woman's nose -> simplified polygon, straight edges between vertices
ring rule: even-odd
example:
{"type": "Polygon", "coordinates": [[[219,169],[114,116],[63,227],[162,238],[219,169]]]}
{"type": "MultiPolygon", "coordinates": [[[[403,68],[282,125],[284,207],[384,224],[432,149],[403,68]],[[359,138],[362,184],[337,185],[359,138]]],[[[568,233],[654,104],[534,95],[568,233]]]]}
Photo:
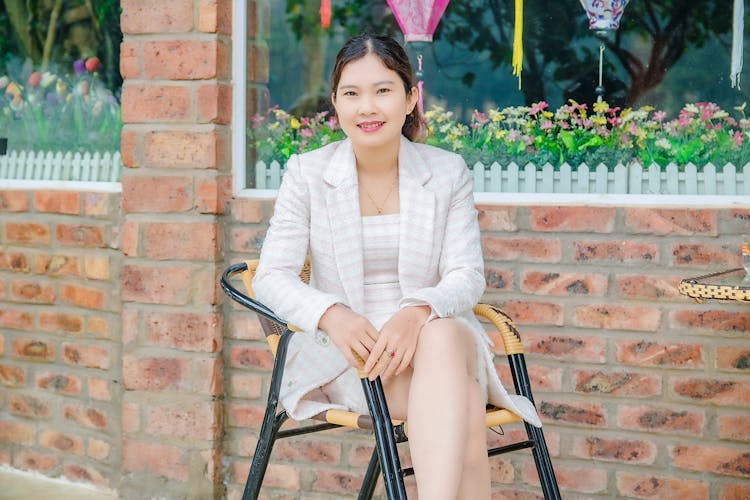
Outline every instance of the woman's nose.
{"type": "Polygon", "coordinates": [[[360,114],[370,114],[374,112],[376,107],[375,102],[374,96],[369,94],[365,94],[361,96],[359,110],[360,114]]]}

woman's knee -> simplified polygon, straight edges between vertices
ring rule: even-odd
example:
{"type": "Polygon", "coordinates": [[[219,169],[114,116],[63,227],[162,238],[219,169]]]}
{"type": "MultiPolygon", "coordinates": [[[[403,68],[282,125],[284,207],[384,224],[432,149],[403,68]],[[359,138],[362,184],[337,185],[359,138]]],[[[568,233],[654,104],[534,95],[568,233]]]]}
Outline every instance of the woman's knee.
{"type": "Polygon", "coordinates": [[[448,356],[454,359],[464,359],[470,363],[474,354],[473,340],[465,325],[459,321],[452,318],[441,318],[429,322],[424,325],[420,333],[414,357],[415,364],[426,357],[443,357],[448,356]]]}

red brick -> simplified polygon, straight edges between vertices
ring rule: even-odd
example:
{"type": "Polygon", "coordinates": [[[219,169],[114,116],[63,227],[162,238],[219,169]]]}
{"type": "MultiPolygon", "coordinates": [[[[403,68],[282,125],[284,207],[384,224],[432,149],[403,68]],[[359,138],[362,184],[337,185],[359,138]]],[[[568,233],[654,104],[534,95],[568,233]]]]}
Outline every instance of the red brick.
{"type": "Polygon", "coordinates": [[[58,463],[58,459],[52,455],[48,455],[27,449],[22,449],[13,458],[13,466],[18,469],[45,472],[57,467],[58,463]]]}
{"type": "Polygon", "coordinates": [[[82,276],[83,270],[82,262],[78,257],[69,255],[36,255],[34,262],[34,273],[45,274],[52,276],[82,276]]]}
{"type": "MultiPolygon", "coordinates": [[[[566,490],[578,493],[594,493],[607,491],[607,470],[597,468],[590,466],[581,467],[569,466],[555,466],[555,474],[560,488],[564,495],[566,490]]],[[[533,481],[538,484],[537,474],[533,463],[529,463],[525,468],[524,473],[524,477],[527,482],[533,481]]]]}
{"type": "Polygon", "coordinates": [[[600,207],[594,210],[588,207],[533,207],[529,209],[530,213],[529,220],[530,228],[535,231],[578,232],[611,233],[614,227],[616,209],[600,207]]]}
{"type": "Polygon", "coordinates": [[[674,466],[690,470],[702,472],[712,472],[717,474],[746,477],[750,477],[750,452],[746,447],[741,449],[708,445],[689,445],[669,447],[674,466]]]}
{"type": "Polygon", "coordinates": [[[704,481],[644,474],[639,475],[625,472],[617,472],[616,477],[617,490],[621,497],[647,499],[669,499],[692,500],[705,500],[709,498],[709,483],[704,481]]]}
{"type": "Polygon", "coordinates": [[[637,306],[620,306],[608,304],[594,304],[576,307],[573,314],[573,324],[579,327],[603,329],[644,331],[655,331],[659,328],[661,321],[661,311],[655,307],[637,306]]]}
{"type": "Polygon", "coordinates": [[[51,373],[47,372],[38,374],[36,378],[36,384],[38,388],[52,391],[61,394],[75,396],[80,395],[81,391],[81,379],[77,376],[58,373],[51,373]]]}
{"type": "Polygon", "coordinates": [[[110,260],[108,256],[102,256],[87,254],[84,257],[85,273],[86,277],[93,280],[108,280],[110,277],[110,260]]]}
{"type": "MultiPolygon", "coordinates": [[[[249,374],[234,374],[230,377],[229,384],[229,392],[233,398],[255,399],[259,398],[262,393],[263,381],[261,375],[249,374]]],[[[0,364],[0,370],[2,367],[0,364]]]]}
{"type": "Polygon", "coordinates": [[[705,413],[700,411],[681,409],[676,410],[668,408],[648,406],[620,406],[617,413],[617,424],[619,428],[639,430],[649,432],[681,433],[696,436],[703,436],[705,420],[705,413]]]}
{"type": "Polygon", "coordinates": [[[737,267],[741,266],[741,259],[738,245],[729,245],[731,244],[720,245],[697,243],[676,243],[671,246],[672,265],[677,266],[688,266],[737,267]]]}
{"type": "Polygon", "coordinates": [[[65,419],[75,422],[83,426],[94,429],[101,430],[107,429],[108,425],[108,420],[106,415],[101,411],[91,407],[84,407],[80,405],[66,405],[63,410],[63,415],[65,419]]]}
{"type": "Polygon", "coordinates": [[[49,227],[45,224],[29,222],[22,223],[8,222],[5,225],[5,234],[7,243],[28,244],[49,244],[51,240],[49,227]]]}
{"type": "Polygon", "coordinates": [[[144,139],[145,163],[149,167],[203,169],[216,169],[224,163],[224,155],[222,150],[223,142],[219,134],[215,131],[203,132],[177,131],[154,131],[146,134],[144,139]]]}
{"type": "Polygon", "coordinates": [[[636,208],[625,208],[625,227],[627,231],[635,233],[665,235],[687,236],[696,234],[714,236],[718,235],[718,210],[672,209],[636,208]]]}
{"type": "Polygon", "coordinates": [[[636,263],[645,264],[649,262],[657,262],[659,257],[659,250],[657,244],[636,241],[632,240],[618,241],[605,241],[590,240],[586,241],[579,241],[573,242],[572,252],[574,260],[580,262],[588,262],[599,263],[603,261],[607,261],[625,263],[636,263]]]}
{"type": "MultiPolygon", "coordinates": [[[[141,155],[142,157],[142,149],[140,146],[141,143],[139,134],[136,131],[128,130],[126,126],[121,133],[120,142],[121,161],[124,167],[129,168],[136,168],[142,166],[141,155]]],[[[122,52],[121,54],[121,62],[122,60],[122,52]]]]}
{"type": "Polygon", "coordinates": [[[358,492],[361,485],[361,475],[352,472],[328,469],[320,467],[315,469],[315,480],[312,486],[312,490],[329,494],[354,495],[358,492]]]}
{"type": "Polygon", "coordinates": [[[273,368],[273,356],[269,349],[265,347],[260,347],[236,345],[230,347],[228,361],[230,366],[240,368],[245,368],[249,367],[267,369],[273,368]]]}
{"type": "Polygon", "coordinates": [[[122,90],[121,105],[123,123],[186,122],[191,120],[193,112],[190,89],[184,86],[136,85],[125,85],[122,90]]]}
{"type": "Polygon", "coordinates": [[[484,236],[481,239],[484,257],[490,260],[515,261],[536,262],[559,262],[562,257],[561,244],[559,239],[524,238],[494,237],[484,236]]]}
{"type": "Polygon", "coordinates": [[[556,272],[524,271],[521,276],[521,282],[520,287],[522,292],[531,294],[561,296],[574,296],[578,295],[595,296],[604,296],[607,292],[607,275],[597,274],[563,273],[556,272]]]}
{"type": "Polygon", "coordinates": [[[258,428],[262,422],[265,407],[257,405],[234,403],[229,403],[227,410],[227,426],[246,428],[258,428]]]}
{"type": "Polygon", "coordinates": [[[106,302],[107,292],[96,288],[65,284],[60,286],[60,302],[89,309],[97,309],[101,310],[106,308],[106,302]]]}
{"type": "Polygon", "coordinates": [[[120,232],[120,242],[123,255],[128,256],[139,256],[139,222],[132,220],[127,220],[121,225],[120,232]]]}
{"type": "Polygon", "coordinates": [[[159,304],[184,305],[190,301],[191,289],[191,279],[194,271],[188,266],[156,266],[124,265],[121,272],[121,299],[126,302],[135,302],[159,304]]]}
{"type": "Polygon", "coordinates": [[[537,324],[556,325],[561,326],[563,323],[563,311],[562,306],[553,303],[522,301],[508,301],[501,304],[500,308],[513,319],[513,321],[519,324],[537,324]]]}
{"type": "Polygon", "coordinates": [[[144,77],[148,79],[187,80],[213,79],[226,77],[226,63],[221,59],[226,59],[226,50],[218,40],[172,40],[147,41],[143,43],[144,77]]]}
{"type": "Polygon", "coordinates": [[[189,476],[189,470],[181,449],[175,446],[157,443],[137,441],[129,438],[123,439],[122,466],[125,472],[147,472],[156,476],[179,480],[187,480],[189,476]]]}
{"type": "MultiPolygon", "coordinates": [[[[561,392],[562,388],[562,377],[563,371],[559,368],[553,368],[541,365],[533,365],[528,368],[529,379],[534,391],[551,392],[561,392]]],[[[511,387],[512,383],[506,386],[511,387]]]]}
{"type": "Polygon", "coordinates": [[[718,434],[720,438],[727,439],[750,442],[750,415],[718,415],[718,434]]]}
{"type": "Polygon", "coordinates": [[[111,446],[110,444],[104,441],[93,438],[89,438],[88,443],[87,454],[91,457],[100,461],[104,461],[110,456],[111,446]]]}
{"type": "Polygon", "coordinates": [[[486,284],[488,291],[496,291],[500,290],[505,291],[513,291],[513,276],[511,271],[485,266],[484,272],[486,284]]]}
{"type": "Polygon", "coordinates": [[[672,390],[678,395],[695,400],[704,401],[709,401],[717,405],[736,406],[750,406],[750,381],[689,378],[685,377],[675,377],[671,382],[672,390]]]}
{"type": "Polygon", "coordinates": [[[78,192],[70,191],[35,191],[33,195],[33,206],[36,211],[43,212],[70,214],[80,214],[80,196],[78,192]]]}
{"type": "Polygon", "coordinates": [[[198,440],[216,440],[221,430],[220,420],[221,406],[219,402],[207,400],[187,400],[183,399],[171,405],[164,405],[152,406],[147,409],[145,415],[145,432],[155,436],[168,436],[198,440]]]}
{"type": "Polygon", "coordinates": [[[621,275],[616,277],[616,287],[622,297],[648,300],[668,298],[671,299],[682,297],[677,288],[681,278],[677,277],[661,276],[621,275]]]}
{"type": "Polygon", "coordinates": [[[538,354],[545,358],[563,360],[567,362],[574,361],[579,361],[597,363],[602,363],[606,361],[605,351],[607,343],[605,339],[598,337],[570,336],[556,335],[542,335],[523,332],[522,337],[525,352],[529,354],[538,354]]]}
{"type": "Polygon", "coordinates": [[[102,369],[106,370],[110,368],[110,352],[107,348],[91,345],[68,343],[62,343],[62,359],[67,363],[79,366],[102,369]]]}
{"type": "Polygon", "coordinates": [[[66,453],[70,453],[78,455],[84,455],[84,447],[83,440],[78,436],[69,434],[65,434],[54,430],[50,430],[46,429],[41,431],[38,438],[40,446],[47,448],[52,448],[66,453]]]}
{"type": "MultiPolygon", "coordinates": [[[[123,79],[135,79],[139,77],[141,73],[141,63],[143,59],[140,46],[141,47],[140,43],[131,41],[124,41],[120,44],[119,65],[120,73],[123,79]]],[[[133,165],[124,165],[128,167],[133,165]]]]}
{"type": "Polygon", "coordinates": [[[256,254],[257,255],[260,251],[267,228],[237,227],[232,227],[230,231],[229,240],[230,250],[237,252],[256,254]]]}
{"type": "Polygon", "coordinates": [[[67,224],[58,224],[56,227],[56,239],[62,245],[81,247],[87,247],[102,248],[106,246],[104,231],[102,227],[90,225],[75,224],[71,225],[67,224]]]}
{"type": "Polygon", "coordinates": [[[20,191],[0,190],[0,211],[11,212],[24,212],[28,211],[29,204],[28,193],[27,191],[20,191]]]}
{"type": "Polygon", "coordinates": [[[0,420],[0,442],[7,442],[28,445],[32,444],[34,440],[34,428],[29,424],[16,421],[0,420]]]}
{"type": "Polygon", "coordinates": [[[716,365],[718,369],[729,371],[738,371],[746,373],[750,370],[750,349],[742,347],[728,346],[716,346],[716,365]]]}
{"type": "Polygon", "coordinates": [[[0,385],[11,388],[21,387],[25,385],[26,378],[25,371],[23,367],[7,365],[0,365],[0,385]]]}
{"type": "MultiPolygon", "coordinates": [[[[12,351],[15,356],[29,360],[40,361],[55,361],[55,344],[37,339],[15,338],[12,342],[12,351]]],[[[2,317],[2,312],[0,312],[0,317],[2,317]]]]}
{"type": "Polygon", "coordinates": [[[232,2],[229,0],[201,0],[199,6],[199,15],[198,28],[200,32],[231,34],[232,24],[232,2]]]}
{"type": "Polygon", "coordinates": [[[517,209],[514,207],[503,207],[488,205],[477,205],[478,218],[481,231],[496,231],[513,232],[518,231],[517,214],[517,209]]]}
{"type": "MultiPolygon", "coordinates": [[[[493,484],[499,483],[505,485],[510,485],[514,483],[515,477],[515,469],[512,462],[508,459],[500,459],[493,457],[490,461],[490,479],[493,484]]],[[[504,487],[503,491],[507,491],[504,487]]]]}
{"type": "Polygon", "coordinates": [[[213,123],[226,125],[231,123],[232,105],[232,99],[231,86],[223,84],[207,84],[201,85],[198,89],[198,121],[201,123],[213,123]]]}
{"type": "Polygon", "coordinates": [[[267,205],[262,200],[242,199],[232,199],[230,212],[233,220],[237,222],[246,223],[261,223],[266,219],[264,207],[267,205]]]}
{"type": "Polygon", "coordinates": [[[744,333],[750,330],[750,313],[715,310],[679,310],[670,312],[670,322],[675,330],[686,328],[692,332],[709,331],[733,332],[744,333]]]}
{"type": "Polygon", "coordinates": [[[39,313],[39,326],[40,330],[48,332],[63,334],[71,333],[72,334],[79,334],[83,333],[83,327],[84,323],[83,316],[76,314],[45,312],[39,313]]]}
{"type": "Polygon", "coordinates": [[[26,254],[19,252],[4,252],[0,251],[0,270],[7,270],[19,272],[28,272],[30,268],[26,254]]]}
{"type": "Polygon", "coordinates": [[[51,415],[51,411],[48,402],[31,395],[17,393],[13,393],[8,396],[7,406],[8,412],[14,415],[24,417],[36,419],[49,419],[51,415]]]}
{"type": "Polygon", "coordinates": [[[181,312],[177,313],[169,313],[154,312],[145,314],[145,331],[149,343],[156,345],[191,351],[217,352],[222,344],[223,336],[223,328],[222,315],[215,313],[208,313],[202,314],[181,312]]]}
{"type": "Polygon", "coordinates": [[[55,302],[55,296],[54,287],[27,280],[13,280],[11,283],[11,299],[17,301],[37,303],[47,304],[51,304],[55,302]]]}
{"type": "Polygon", "coordinates": [[[736,483],[726,484],[722,485],[721,490],[721,500],[745,500],[750,499],[750,484],[744,483],[745,484],[736,483]]]}
{"type": "Polygon", "coordinates": [[[616,439],[606,439],[594,437],[579,437],[574,437],[571,451],[572,455],[579,458],[599,460],[606,462],[618,462],[640,464],[653,464],[657,455],[657,447],[652,441],[638,440],[616,439]]]}
{"type": "Polygon", "coordinates": [[[136,403],[124,402],[120,404],[121,426],[123,433],[135,433],[140,430],[141,426],[140,413],[140,407],[136,403]]]}
{"type": "Polygon", "coordinates": [[[105,487],[109,486],[109,481],[102,473],[93,467],[88,465],[67,464],[63,466],[63,475],[67,478],[74,481],[82,481],[96,485],[101,487],[105,487]]]}
{"type": "Polygon", "coordinates": [[[231,176],[227,175],[211,175],[207,177],[196,178],[195,183],[195,207],[198,212],[208,214],[224,214],[226,210],[227,202],[232,196],[231,187],[231,176]]]}
{"type": "Polygon", "coordinates": [[[657,375],[641,374],[629,372],[618,372],[606,373],[599,371],[582,370],[573,372],[573,379],[576,392],[599,395],[600,394],[635,397],[646,397],[659,395],[661,391],[661,377],[657,375]]]}
{"type": "Polygon", "coordinates": [[[643,340],[628,340],[626,341],[616,341],[616,359],[619,363],[627,365],[684,368],[696,368],[703,367],[703,346],[699,344],[665,343],[660,343],[643,340]]]}
{"type": "Polygon", "coordinates": [[[122,208],[125,213],[146,212],[157,212],[161,213],[182,212],[188,211],[193,207],[192,186],[192,181],[191,177],[157,176],[137,177],[133,175],[124,175],[122,181],[122,208]]]}
{"type": "Polygon", "coordinates": [[[98,400],[107,401],[111,400],[111,396],[109,388],[109,384],[108,380],[102,379],[92,378],[88,378],[87,382],[88,386],[88,394],[91,399],[98,400]]]}
{"type": "Polygon", "coordinates": [[[122,363],[123,385],[126,390],[138,390],[161,391],[168,389],[180,389],[185,387],[189,384],[184,379],[188,378],[190,367],[189,359],[185,358],[153,357],[144,357],[140,358],[130,355],[124,355],[122,363]]]}
{"type": "Polygon", "coordinates": [[[539,412],[541,416],[549,421],[562,422],[592,426],[602,427],[606,426],[607,422],[606,414],[601,404],[597,403],[571,403],[543,401],[538,406],[539,412]]]}
{"type": "Polygon", "coordinates": [[[147,223],[143,222],[141,226],[141,243],[144,254],[147,258],[157,260],[206,260],[213,261],[220,255],[221,251],[219,232],[220,228],[217,222],[183,222],[147,223]]]}
{"type": "Polygon", "coordinates": [[[150,0],[123,0],[121,4],[122,12],[120,20],[122,32],[126,34],[153,33],[165,33],[188,32],[193,29],[193,0],[164,0],[155,4],[150,0]]]}
{"type": "Polygon", "coordinates": [[[228,338],[243,340],[261,340],[265,338],[265,336],[258,320],[254,313],[245,314],[241,312],[235,312],[229,316],[230,325],[227,334],[228,338]]]}

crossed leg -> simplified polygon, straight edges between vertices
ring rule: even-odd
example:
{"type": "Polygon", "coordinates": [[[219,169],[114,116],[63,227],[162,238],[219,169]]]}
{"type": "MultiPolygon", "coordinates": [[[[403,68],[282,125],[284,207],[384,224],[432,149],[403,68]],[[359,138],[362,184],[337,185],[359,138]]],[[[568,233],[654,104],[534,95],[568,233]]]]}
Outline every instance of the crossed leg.
{"type": "Polygon", "coordinates": [[[410,451],[420,498],[429,500],[486,499],[490,498],[490,477],[484,421],[485,407],[482,392],[476,379],[476,350],[470,334],[461,322],[448,318],[432,320],[423,327],[410,369],[385,384],[384,388],[391,418],[408,419],[410,451]]]}

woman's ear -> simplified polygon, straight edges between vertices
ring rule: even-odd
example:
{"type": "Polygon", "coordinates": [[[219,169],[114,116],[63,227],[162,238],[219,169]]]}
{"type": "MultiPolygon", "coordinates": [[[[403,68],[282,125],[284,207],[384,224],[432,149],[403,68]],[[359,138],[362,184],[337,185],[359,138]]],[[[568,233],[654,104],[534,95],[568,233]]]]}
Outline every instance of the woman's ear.
{"type": "Polygon", "coordinates": [[[411,113],[416,105],[419,97],[419,91],[417,87],[412,87],[410,92],[407,96],[407,111],[408,109],[407,115],[411,113]]]}

